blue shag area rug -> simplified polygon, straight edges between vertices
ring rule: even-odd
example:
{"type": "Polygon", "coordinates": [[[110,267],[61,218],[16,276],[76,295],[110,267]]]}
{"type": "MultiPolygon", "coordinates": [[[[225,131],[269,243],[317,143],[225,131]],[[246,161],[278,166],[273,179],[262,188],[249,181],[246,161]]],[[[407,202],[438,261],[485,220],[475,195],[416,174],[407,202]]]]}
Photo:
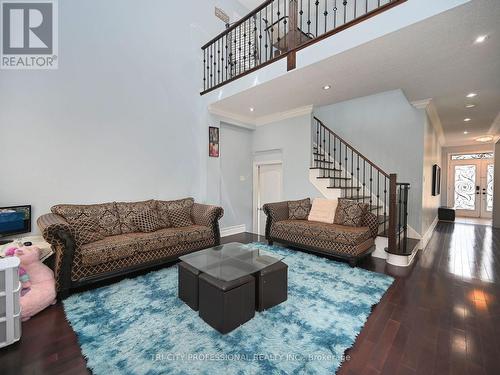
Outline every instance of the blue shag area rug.
{"type": "Polygon", "coordinates": [[[202,320],[198,314],[177,298],[178,275],[176,265],[97,289],[70,296],[63,302],[67,317],[77,335],[89,369],[96,375],[133,374],[334,374],[344,359],[344,352],[353,346],[374,305],[378,303],[393,282],[393,278],[316,256],[276,246],[255,243],[248,245],[285,256],[289,274],[288,301],[261,313],[257,312],[253,319],[226,335],[221,335],[202,320]]]}

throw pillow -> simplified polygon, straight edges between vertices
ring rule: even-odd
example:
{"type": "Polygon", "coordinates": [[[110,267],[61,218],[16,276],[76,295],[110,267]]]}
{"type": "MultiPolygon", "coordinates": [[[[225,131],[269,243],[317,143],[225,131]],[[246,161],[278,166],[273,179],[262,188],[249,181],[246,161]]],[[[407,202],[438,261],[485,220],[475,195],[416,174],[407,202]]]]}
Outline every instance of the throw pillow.
{"type": "Polygon", "coordinates": [[[294,201],[288,201],[289,217],[289,219],[294,220],[306,220],[308,216],[311,209],[311,205],[310,200],[309,198],[306,199],[294,201]]]}
{"type": "Polygon", "coordinates": [[[177,228],[180,227],[184,227],[194,225],[191,216],[191,207],[181,207],[179,208],[173,208],[168,210],[169,219],[172,226],[177,228]]]}
{"type": "Polygon", "coordinates": [[[320,198],[314,198],[312,206],[307,220],[328,223],[332,224],[333,223],[337,206],[337,200],[332,200],[320,198]]]}
{"type": "Polygon", "coordinates": [[[348,226],[353,227],[357,227],[361,226],[362,221],[368,210],[370,204],[364,203],[360,203],[356,201],[352,200],[344,199],[339,199],[337,210],[336,210],[334,223],[336,224],[348,226]]]}
{"type": "Polygon", "coordinates": [[[96,218],[84,217],[80,219],[75,219],[68,222],[74,231],[75,233],[75,241],[77,246],[81,246],[89,243],[94,242],[101,240],[105,238],[100,227],[96,218]]]}
{"type": "Polygon", "coordinates": [[[154,211],[148,210],[141,212],[137,213],[133,220],[134,224],[140,232],[147,233],[154,232],[160,229],[162,226],[157,214],[154,211]]]}

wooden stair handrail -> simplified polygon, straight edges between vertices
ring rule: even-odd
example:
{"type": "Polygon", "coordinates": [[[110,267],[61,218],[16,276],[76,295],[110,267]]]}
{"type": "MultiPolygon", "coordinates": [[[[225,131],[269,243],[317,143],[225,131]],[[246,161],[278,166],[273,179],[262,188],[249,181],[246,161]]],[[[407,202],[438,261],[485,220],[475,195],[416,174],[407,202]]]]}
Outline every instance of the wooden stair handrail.
{"type": "Polygon", "coordinates": [[[353,151],[355,152],[368,163],[377,170],[383,175],[388,178],[390,178],[390,175],[368,159],[368,158],[361,153],[355,148],[341,137],[339,136],[334,132],[319,119],[316,117],[313,118],[318,122],[331,134],[342,142],[353,151]]]}

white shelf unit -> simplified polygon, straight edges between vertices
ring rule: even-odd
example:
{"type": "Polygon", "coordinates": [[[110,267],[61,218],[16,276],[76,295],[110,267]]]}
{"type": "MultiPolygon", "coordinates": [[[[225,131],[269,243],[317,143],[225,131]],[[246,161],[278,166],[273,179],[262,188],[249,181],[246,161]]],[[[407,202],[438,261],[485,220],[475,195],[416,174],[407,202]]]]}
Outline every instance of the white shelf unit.
{"type": "Polygon", "coordinates": [[[21,336],[21,311],[20,300],[21,284],[19,280],[19,271],[20,259],[15,257],[0,258],[0,348],[11,344],[19,340],[21,336]]]}

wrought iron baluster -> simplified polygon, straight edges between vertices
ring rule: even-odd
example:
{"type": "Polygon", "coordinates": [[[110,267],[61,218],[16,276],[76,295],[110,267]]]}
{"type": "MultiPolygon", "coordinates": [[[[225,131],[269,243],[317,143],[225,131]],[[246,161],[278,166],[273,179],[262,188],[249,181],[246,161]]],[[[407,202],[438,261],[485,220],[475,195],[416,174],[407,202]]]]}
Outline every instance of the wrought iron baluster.
{"type": "Polygon", "coordinates": [[[354,181],[354,164],[353,166],[354,160],[354,152],[352,148],[351,149],[351,177],[350,175],[351,181],[351,197],[354,196],[353,185],[354,181]]]}
{"type": "Polygon", "coordinates": [[[325,0],[324,3],[324,13],[323,11],[324,17],[324,33],[328,32],[327,31],[327,27],[328,21],[327,23],[328,10],[327,6],[328,0],[325,0]]]}
{"type": "Polygon", "coordinates": [[[312,34],[311,33],[311,6],[310,1],[312,0],[308,0],[308,19],[307,23],[308,27],[308,35],[312,34]]]}
{"type": "Polygon", "coordinates": [[[357,190],[357,199],[359,200],[360,185],[359,176],[360,167],[359,162],[359,153],[357,153],[357,169],[356,167],[357,173],[357,190]]]}
{"type": "MultiPolygon", "coordinates": [[[[384,211],[384,218],[385,220],[389,219],[387,217],[387,182],[388,178],[386,176],[384,179],[384,207],[383,205],[384,211]]],[[[387,229],[386,224],[388,223],[384,222],[384,232],[385,234],[387,229]]]]}
{"type": "Polygon", "coordinates": [[[333,24],[334,24],[333,28],[335,29],[337,25],[337,13],[338,9],[337,4],[337,0],[334,0],[334,9],[333,7],[334,13],[334,20],[333,24]]]}
{"type": "Polygon", "coordinates": [[[205,90],[207,89],[206,82],[206,49],[203,49],[203,89],[205,90]]]}
{"type": "Polygon", "coordinates": [[[316,7],[315,11],[316,17],[316,25],[315,29],[316,31],[315,36],[317,37],[319,34],[318,35],[319,18],[319,0],[316,0],[315,3],[315,7],[316,7]]]}
{"type": "Polygon", "coordinates": [[[370,183],[369,196],[370,210],[372,209],[373,191],[373,168],[370,164],[370,183]]]}
{"type": "Polygon", "coordinates": [[[348,4],[347,0],[345,0],[343,1],[344,11],[344,24],[346,23],[347,17],[347,2],[348,4]]]}
{"type": "Polygon", "coordinates": [[[363,159],[363,185],[362,183],[363,189],[362,196],[363,201],[366,194],[365,195],[366,181],[366,161],[367,160],[363,159]]]}

